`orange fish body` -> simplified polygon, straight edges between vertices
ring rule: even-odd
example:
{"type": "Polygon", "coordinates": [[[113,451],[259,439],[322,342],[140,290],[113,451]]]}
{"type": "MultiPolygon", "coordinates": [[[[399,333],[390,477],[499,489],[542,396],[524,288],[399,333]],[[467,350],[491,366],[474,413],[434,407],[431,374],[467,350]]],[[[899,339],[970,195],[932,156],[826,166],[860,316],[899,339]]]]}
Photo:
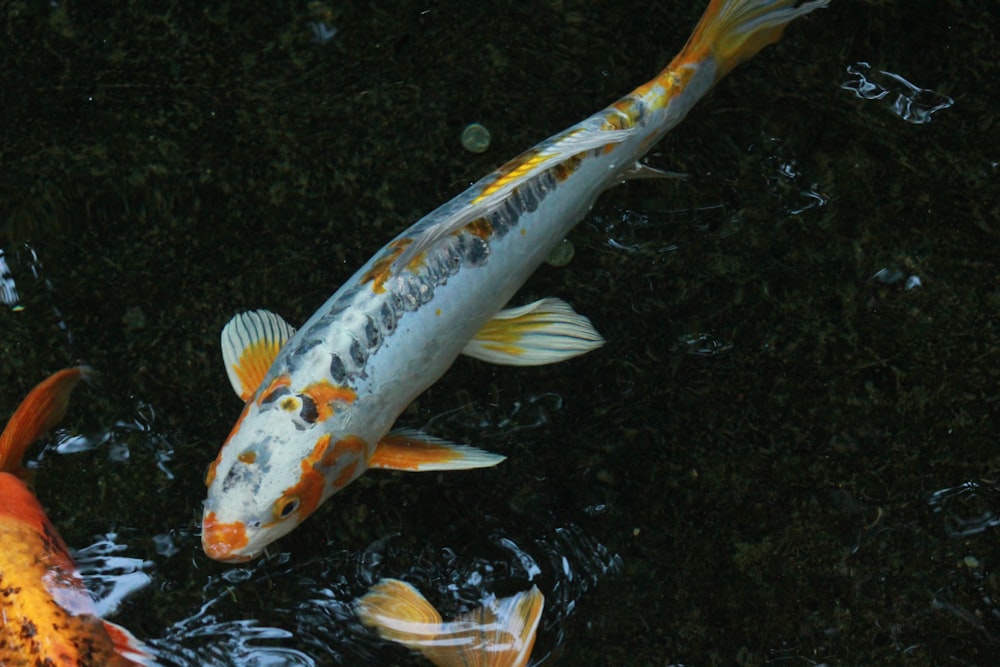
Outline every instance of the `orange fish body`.
{"type": "Polygon", "coordinates": [[[11,667],[42,665],[83,667],[92,666],[122,667],[151,664],[137,640],[125,630],[101,619],[63,541],[50,522],[38,501],[22,479],[21,458],[28,445],[52,426],[65,411],[71,391],[88,370],[81,367],[59,371],[33,389],[18,408],[0,437],[0,593],[0,665],[11,667]]]}

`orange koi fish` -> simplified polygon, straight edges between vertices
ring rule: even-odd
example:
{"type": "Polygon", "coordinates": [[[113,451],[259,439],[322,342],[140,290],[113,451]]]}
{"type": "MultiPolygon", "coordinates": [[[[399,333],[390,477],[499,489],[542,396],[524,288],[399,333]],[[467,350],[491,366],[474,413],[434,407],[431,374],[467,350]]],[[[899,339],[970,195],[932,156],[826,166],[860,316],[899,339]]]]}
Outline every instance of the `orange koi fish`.
{"type": "Polygon", "coordinates": [[[397,236],[365,264],[297,331],[274,313],[259,310],[235,316],[222,332],[223,357],[231,384],[246,406],[209,470],[202,526],[203,549],[214,560],[244,562],[296,527],[322,503],[371,467],[414,471],[467,469],[497,465],[504,457],[409,431],[389,431],[410,402],[443,375],[461,353],[496,364],[533,365],[557,362],[597,348],[604,342],[591,323],[560,299],[549,298],[521,307],[504,309],[511,297],[587,212],[603,190],[626,179],[659,174],[638,162],[728,71],[779,37],[787,23],[827,4],[828,0],[712,0],[681,53],[656,77],[598,113],[544,141],[492,172],[397,236]]]}
{"type": "Polygon", "coordinates": [[[363,624],[376,630],[383,638],[399,643],[419,652],[438,667],[525,667],[529,660],[544,603],[544,597],[536,587],[508,598],[487,600],[483,606],[445,622],[435,608],[411,585],[397,579],[382,579],[354,604],[355,612],[363,624]]]}
{"type": "Polygon", "coordinates": [[[20,464],[27,447],[53,426],[65,414],[72,389],[90,371],[85,366],[58,371],[35,387],[20,404],[0,436],[0,665],[7,667],[125,667],[154,664],[139,641],[123,628],[101,619],[65,545],[24,480],[26,473],[20,464]]]}

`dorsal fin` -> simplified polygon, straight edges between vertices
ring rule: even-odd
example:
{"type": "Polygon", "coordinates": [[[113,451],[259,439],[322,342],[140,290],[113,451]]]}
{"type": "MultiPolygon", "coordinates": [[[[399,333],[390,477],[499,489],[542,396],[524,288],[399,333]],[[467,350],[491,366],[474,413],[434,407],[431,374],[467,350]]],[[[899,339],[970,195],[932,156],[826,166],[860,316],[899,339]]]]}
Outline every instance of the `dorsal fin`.
{"type": "Polygon", "coordinates": [[[222,330],[221,337],[222,353],[227,375],[234,390],[241,399],[245,401],[249,399],[260,384],[286,341],[294,335],[295,329],[278,315],[266,310],[257,310],[238,314],[231,319],[222,330]]]}
{"type": "Polygon", "coordinates": [[[455,207],[455,210],[421,232],[393,263],[393,269],[396,273],[441,239],[459,230],[472,221],[485,216],[497,209],[514,189],[545,171],[582,153],[622,142],[635,133],[638,128],[618,129],[608,129],[604,111],[545,141],[515,158],[480,181],[480,192],[469,204],[455,207]]]}

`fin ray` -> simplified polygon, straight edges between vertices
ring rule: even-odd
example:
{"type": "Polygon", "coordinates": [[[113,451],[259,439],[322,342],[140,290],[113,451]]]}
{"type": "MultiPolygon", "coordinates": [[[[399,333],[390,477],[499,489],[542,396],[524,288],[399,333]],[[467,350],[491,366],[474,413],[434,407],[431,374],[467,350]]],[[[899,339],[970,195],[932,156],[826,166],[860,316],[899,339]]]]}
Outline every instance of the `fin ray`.
{"type": "Polygon", "coordinates": [[[374,454],[369,461],[369,467],[415,472],[461,470],[496,466],[507,457],[467,445],[460,445],[409,429],[396,429],[385,436],[379,441],[374,454]]]}
{"type": "Polygon", "coordinates": [[[223,359],[229,380],[235,392],[244,401],[248,400],[257,389],[286,341],[294,335],[295,329],[277,314],[266,310],[254,310],[235,315],[225,326],[220,335],[223,359]]]}
{"type": "Polygon", "coordinates": [[[603,345],[605,341],[587,318],[575,312],[569,304],[559,298],[545,298],[523,306],[503,310],[487,323],[463,349],[463,354],[488,362],[505,365],[530,366],[560,362],[593,350],[603,345]]]}

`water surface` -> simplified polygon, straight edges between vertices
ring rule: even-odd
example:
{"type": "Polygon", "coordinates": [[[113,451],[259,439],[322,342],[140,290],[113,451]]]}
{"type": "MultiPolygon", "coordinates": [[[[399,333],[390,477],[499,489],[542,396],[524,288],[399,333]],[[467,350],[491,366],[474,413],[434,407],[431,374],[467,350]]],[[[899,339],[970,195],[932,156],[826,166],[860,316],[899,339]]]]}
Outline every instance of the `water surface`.
{"type": "Polygon", "coordinates": [[[998,280],[997,11],[954,1],[924,6],[840,1],[789,28],[782,42],[735,71],[650,155],[653,165],[689,174],[685,180],[630,183],[607,193],[572,236],[576,256],[566,268],[541,268],[517,301],[559,295],[591,318],[609,342],[602,350],[551,368],[508,369],[462,359],[402,417],[404,424],[503,453],[509,459],[495,470],[450,474],[368,473],[258,561],[236,568],[208,561],[198,546],[204,471],[240,411],[220,364],[218,332],[235,312],[263,306],[299,324],[386,240],[499,163],[613,100],[657,72],[681,46],[701,7],[616,1],[507,3],[499,14],[458,2],[220,4],[196,10],[169,3],[123,9],[18,1],[6,10],[0,113],[0,247],[11,278],[0,314],[0,404],[9,412],[31,386],[59,367],[85,360],[99,377],[79,390],[62,428],[31,453],[40,498],[70,546],[84,550],[85,574],[113,620],[129,627],[171,665],[343,665],[423,663],[364,630],[350,615],[350,601],[381,575],[411,580],[448,616],[491,592],[503,596],[537,583],[548,598],[534,657],[548,665],[989,665],[1000,648],[998,381],[1000,284],[998,280]],[[459,133],[473,120],[488,126],[493,142],[481,156],[462,150],[459,133]]]}

